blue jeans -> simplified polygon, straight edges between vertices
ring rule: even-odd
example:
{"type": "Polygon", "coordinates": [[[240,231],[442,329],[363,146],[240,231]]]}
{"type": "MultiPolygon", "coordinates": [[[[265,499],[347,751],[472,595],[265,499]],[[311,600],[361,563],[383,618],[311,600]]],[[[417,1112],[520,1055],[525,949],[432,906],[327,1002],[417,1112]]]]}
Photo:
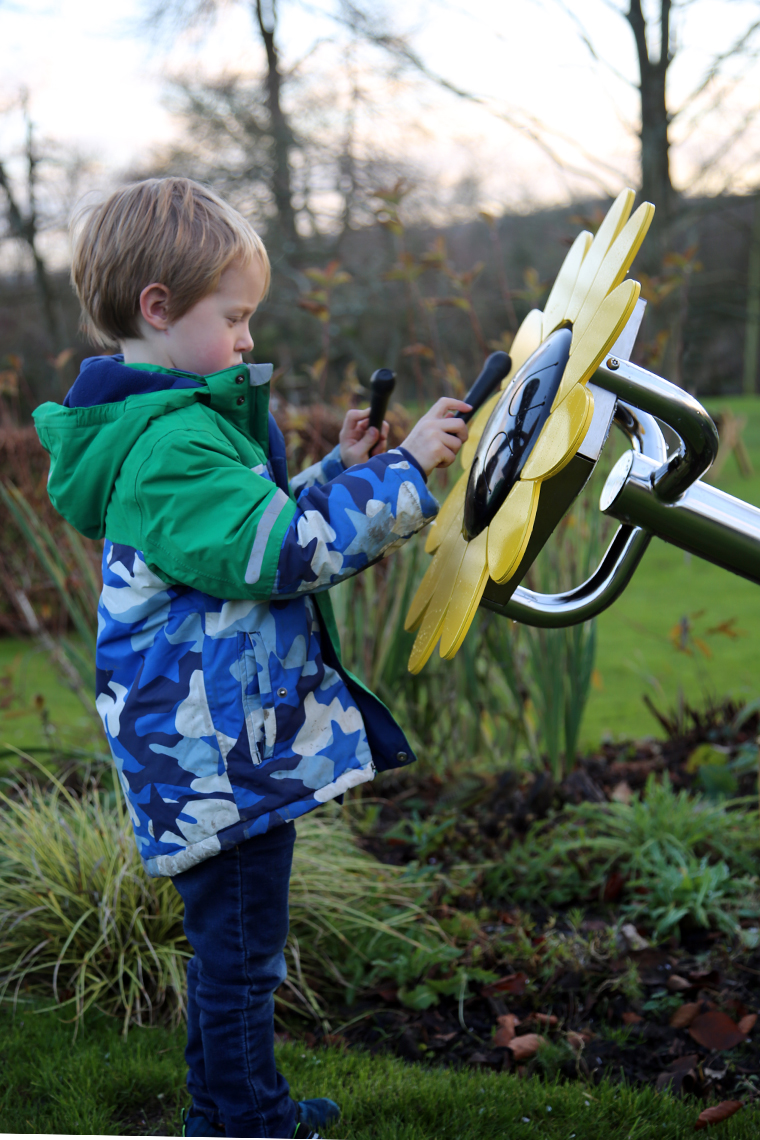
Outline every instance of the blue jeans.
{"type": "Polygon", "coordinates": [[[288,888],[296,832],[292,821],[216,855],[172,879],[185,904],[184,931],[195,953],[187,968],[188,1007],[187,1082],[196,1109],[232,1137],[292,1138],[296,1123],[296,1103],[290,1098],[288,1082],[276,1071],[274,1056],[274,992],[287,976],[284,951],[288,930],[288,888]]]}

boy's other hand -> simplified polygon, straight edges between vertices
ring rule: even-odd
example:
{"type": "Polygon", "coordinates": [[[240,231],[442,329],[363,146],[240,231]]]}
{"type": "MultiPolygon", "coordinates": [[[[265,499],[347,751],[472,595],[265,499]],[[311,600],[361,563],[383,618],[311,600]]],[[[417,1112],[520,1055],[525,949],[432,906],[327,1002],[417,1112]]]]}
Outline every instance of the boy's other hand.
{"type": "Polygon", "coordinates": [[[459,411],[465,412],[471,410],[471,405],[450,397],[443,397],[418,421],[401,445],[415,458],[428,476],[436,467],[447,467],[453,462],[459,450],[468,437],[468,429],[465,421],[450,414],[459,411]]]}
{"type": "Polygon", "coordinates": [[[369,427],[369,408],[348,410],[343,423],[339,438],[341,460],[345,467],[364,462],[370,457],[386,450],[389,427],[387,420],[383,422],[382,431],[369,427]]]}

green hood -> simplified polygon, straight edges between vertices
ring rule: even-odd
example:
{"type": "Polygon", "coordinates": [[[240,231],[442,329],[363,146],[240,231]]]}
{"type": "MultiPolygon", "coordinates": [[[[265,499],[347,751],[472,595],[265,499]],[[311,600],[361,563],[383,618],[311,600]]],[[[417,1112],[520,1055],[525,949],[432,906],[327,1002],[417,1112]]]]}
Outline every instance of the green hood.
{"type": "Polygon", "coordinates": [[[85,361],[77,381],[66,398],[65,406],[45,402],[33,414],[40,441],[51,457],[48,493],[55,508],[77,531],[92,539],[102,538],[106,532],[106,516],[118,477],[129,455],[136,460],[154,438],[171,428],[177,416],[163,426],[154,422],[191,408],[202,409],[202,419],[213,418],[217,430],[229,439],[240,432],[266,454],[268,447],[268,414],[270,365],[239,365],[201,378],[152,366],[125,366],[119,357],[96,357],[85,361]]]}
{"type": "Polygon", "coordinates": [[[208,388],[194,388],[155,392],[127,397],[124,401],[87,407],[65,407],[51,402],[41,405],[34,413],[35,426],[42,445],[51,457],[48,493],[55,508],[74,528],[88,538],[96,539],[104,537],[106,512],[120,471],[127,457],[153,420],[166,414],[193,404],[204,396],[208,399],[208,388]]]}

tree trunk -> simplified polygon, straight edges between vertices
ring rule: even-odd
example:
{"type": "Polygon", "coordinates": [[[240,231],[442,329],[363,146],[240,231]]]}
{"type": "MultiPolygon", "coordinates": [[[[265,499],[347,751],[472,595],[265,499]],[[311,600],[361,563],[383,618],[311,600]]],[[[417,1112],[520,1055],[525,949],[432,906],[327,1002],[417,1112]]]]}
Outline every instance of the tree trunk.
{"type": "Polygon", "coordinates": [[[653,59],[648,46],[646,20],[642,10],[641,0],[630,0],[630,7],[626,15],[634,35],[640,72],[641,127],[640,131],[641,149],[641,190],[643,198],[654,203],[656,208],[653,230],[662,251],[674,208],[674,193],[670,176],[668,131],[669,123],[666,94],[667,71],[673,57],[670,51],[670,22],[671,0],[660,0],[660,49],[657,58],[653,59]]]}
{"type": "Polygon", "coordinates": [[[290,152],[294,142],[292,130],[281,104],[282,77],[279,68],[279,56],[275,38],[276,21],[275,0],[266,1],[256,0],[256,16],[267,59],[266,92],[272,139],[272,192],[275,204],[279,234],[285,256],[290,261],[299,243],[295,220],[290,161],[290,152]]]}
{"type": "Polygon", "coordinates": [[[755,395],[757,391],[758,359],[760,348],[760,195],[754,201],[748,268],[747,301],[747,314],[745,337],[743,388],[745,394],[755,395]]]}
{"type": "Polygon", "coordinates": [[[25,217],[17,201],[3,165],[0,162],[0,188],[5,192],[9,227],[13,236],[25,243],[30,253],[34,268],[35,283],[52,353],[56,354],[61,349],[61,328],[56,309],[56,303],[51,279],[37,245],[36,215],[32,211],[25,217]]]}

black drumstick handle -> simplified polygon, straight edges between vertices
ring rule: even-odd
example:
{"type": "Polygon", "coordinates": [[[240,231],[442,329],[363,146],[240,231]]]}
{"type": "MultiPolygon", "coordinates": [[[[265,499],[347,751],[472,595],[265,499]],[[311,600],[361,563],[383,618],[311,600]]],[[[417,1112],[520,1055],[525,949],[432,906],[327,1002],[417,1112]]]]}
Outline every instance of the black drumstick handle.
{"type": "Polygon", "coordinates": [[[381,432],[390,398],[395,386],[396,376],[394,372],[385,368],[374,371],[370,379],[371,398],[369,418],[369,427],[374,427],[381,432]]]}
{"type": "Polygon", "coordinates": [[[470,419],[495,390],[511,369],[511,358],[505,351],[497,351],[488,356],[479,375],[463,399],[467,403],[472,405],[472,410],[468,412],[455,412],[456,417],[461,418],[466,422],[470,419]]]}

